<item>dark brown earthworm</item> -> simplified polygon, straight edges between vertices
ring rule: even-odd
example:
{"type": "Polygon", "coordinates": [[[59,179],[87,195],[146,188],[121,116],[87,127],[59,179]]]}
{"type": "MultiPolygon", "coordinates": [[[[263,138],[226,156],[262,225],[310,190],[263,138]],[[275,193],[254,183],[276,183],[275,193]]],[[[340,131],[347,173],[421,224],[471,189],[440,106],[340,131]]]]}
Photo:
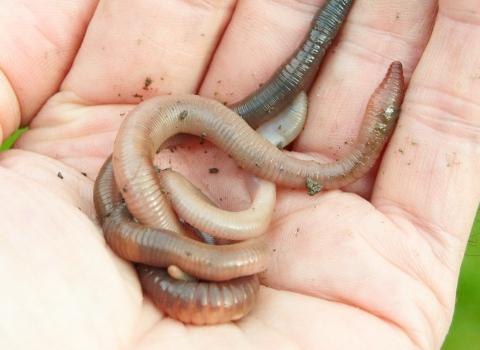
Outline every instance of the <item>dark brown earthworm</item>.
{"type": "Polygon", "coordinates": [[[404,93],[403,69],[400,62],[393,62],[384,79],[372,96],[368,104],[358,138],[351,151],[343,158],[335,162],[320,164],[314,161],[300,160],[289,156],[261,137],[233,112],[220,103],[194,95],[179,95],[155,97],[143,102],[132,110],[124,121],[118,133],[113,154],[113,163],[116,180],[130,211],[143,224],[153,227],[161,227],[156,224],[156,215],[167,205],[162,195],[161,188],[153,164],[153,158],[159,145],[176,133],[189,133],[204,137],[224,150],[240,165],[255,176],[286,186],[296,188],[307,188],[311,196],[323,188],[328,189],[339,188],[354,182],[371,168],[393,131],[399,112],[404,93]]]}
{"type": "Polygon", "coordinates": [[[228,281],[214,283],[198,282],[187,282],[171,278],[165,270],[142,265],[137,267],[141,283],[146,293],[159,308],[170,316],[183,322],[201,325],[222,323],[239,319],[248,313],[254,304],[259,287],[258,277],[254,275],[241,277],[228,281]]]}
{"type": "Polygon", "coordinates": [[[255,129],[269,119],[269,115],[277,114],[296,96],[302,91],[306,90],[316,76],[319,66],[322,61],[326,51],[337,34],[352,5],[355,0],[327,0],[324,4],[316,13],[305,37],[296,50],[277,70],[269,80],[262,85],[262,87],[240,101],[229,107],[241,116],[255,129]]]}
{"type": "Polygon", "coordinates": [[[232,245],[211,245],[193,240],[168,230],[156,229],[136,223],[124,204],[113,208],[104,221],[103,229],[105,238],[110,247],[121,257],[130,261],[158,267],[167,267],[171,265],[176,265],[185,272],[202,280],[217,281],[222,281],[242,276],[255,274],[264,270],[268,267],[270,256],[270,251],[267,245],[258,239],[249,239],[232,245]]]}
{"type": "Polygon", "coordinates": [[[103,226],[104,219],[113,208],[123,203],[123,200],[116,184],[113,169],[113,165],[111,160],[112,156],[109,156],[98,173],[94,186],[93,197],[95,209],[99,223],[103,226]]]}

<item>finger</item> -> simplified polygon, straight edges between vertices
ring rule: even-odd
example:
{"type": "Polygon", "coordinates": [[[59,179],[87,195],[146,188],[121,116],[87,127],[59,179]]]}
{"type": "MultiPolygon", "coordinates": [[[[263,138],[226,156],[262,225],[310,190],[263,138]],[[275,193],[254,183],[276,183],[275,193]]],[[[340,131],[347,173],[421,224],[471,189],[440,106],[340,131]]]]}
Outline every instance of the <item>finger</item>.
{"type": "Polygon", "coordinates": [[[127,1],[113,1],[105,0],[100,3],[90,24],[74,64],[59,93],[52,98],[37,116],[29,131],[22,136],[17,143],[18,147],[47,155],[94,177],[107,156],[111,153],[116,131],[132,106],[153,95],[195,91],[204,74],[207,64],[231,12],[232,1],[216,2],[200,1],[196,3],[180,1],[143,1],[133,6],[127,1]],[[85,106],[85,104],[101,104],[101,106],[85,106]]]}
{"type": "Polygon", "coordinates": [[[258,86],[268,80],[279,66],[296,48],[298,44],[303,38],[312,19],[319,6],[319,0],[313,0],[300,2],[293,0],[276,1],[258,0],[246,0],[238,2],[234,14],[216,51],[200,92],[201,95],[213,97],[223,103],[231,104],[238,101],[258,88],[258,86]]]}
{"type": "MultiPolygon", "coordinates": [[[[428,239],[447,249],[454,249],[457,253],[462,251],[471,227],[480,196],[480,185],[478,178],[480,167],[480,99],[480,20],[478,16],[480,3],[468,0],[456,1],[443,0],[439,4],[439,11],[431,40],[414,74],[404,102],[399,124],[386,155],[376,187],[373,203],[402,227],[412,222],[415,228],[428,239]]],[[[443,263],[458,267],[461,260],[460,253],[442,257],[443,263]]]]}
{"type": "Polygon", "coordinates": [[[0,103],[0,142],[11,134],[20,124],[27,125],[47,99],[57,91],[70,66],[81,43],[81,39],[86,29],[86,24],[94,11],[97,1],[93,0],[89,1],[26,1],[19,0],[1,3],[0,44],[2,48],[0,55],[0,93],[3,97],[0,103]]]}
{"type": "Polygon", "coordinates": [[[214,50],[230,17],[234,4],[234,0],[217,2],[205,1],[190,2],[182,1],[143,1],[132,6],[131,2],[105,0],[100,3],[90,24],[81,49],[75,63],[61,89],[66,93],[71,91],[78,95],[78,101],[90,104],[100,104],[137,103],[149,97],[156,95],[183,93],[195,93],[204,75],[214,50]]]}

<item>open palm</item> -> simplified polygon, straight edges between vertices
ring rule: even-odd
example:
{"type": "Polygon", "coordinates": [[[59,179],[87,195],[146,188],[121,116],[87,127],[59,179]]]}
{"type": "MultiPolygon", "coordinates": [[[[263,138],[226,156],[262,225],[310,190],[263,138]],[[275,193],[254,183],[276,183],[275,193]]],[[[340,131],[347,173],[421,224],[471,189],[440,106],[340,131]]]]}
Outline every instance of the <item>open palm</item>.
{"type": "MultiPolygon", "coordinates": [[[[476,174],[480,174],[480,7],[474,0],[356,1],[345,25],[329,52],[310,93],[309,117],[304,131],[292,147],[292,155],[331,162],[346,153],[355,138],[368,98],[383,77],[390,62],[398,59],[404,64],[408,88],[399,124],[378,168],[343,191],[328,191],[311,198],[305,192],[279,188],[274,219],[263,238],[272,249],[271,266],[259,276],[262,284],[258,302],[250,314],[238,322],[206,327],[188,326],[162,315],[143,294],[133,267],[110,252],[96,223],[92,202],[93,181],[101,165],[112,150],[114,137],[127,112],[142,100],[161,94],[195,93],[229,103],[236,102],[267,79],[295,47],[322,0],[300,1],[131,1],[118,0],[65,2],[56,0],[14,1],[2,5],[0,68],[1,74],[0,134],[5,138],[20,124],[31,126],[16,144],[17,149],[0,154],[1,231],[0,348],[97,349],[228,349],[440,348],[451,321],[458,273],[469,231],[480,196],[480,186],[476,174]]],[[[182,172],[222,207],[234,210],[249,204],[240,172],[224,153],[208,143],[192,142],[160,154],[157,161],[182,172]],[[218,174],[207,173],[212,166],[220,169],[218,174]]]]}

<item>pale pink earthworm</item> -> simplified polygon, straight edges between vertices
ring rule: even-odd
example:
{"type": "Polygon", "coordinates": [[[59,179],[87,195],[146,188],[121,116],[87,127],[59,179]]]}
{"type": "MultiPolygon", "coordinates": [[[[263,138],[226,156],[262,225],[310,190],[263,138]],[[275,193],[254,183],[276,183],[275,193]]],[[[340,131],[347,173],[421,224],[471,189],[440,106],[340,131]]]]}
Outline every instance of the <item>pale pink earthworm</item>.
{"type": "MultiPolygon", "coordinates": [[[[115,176],[123,194],[136,193],[133,199],[147,199],[156,191],[148,185],[148,195],[144,196],[136,190],[136,181],[147,179],[148,183],[154,183],[157,178],[152,162],[155,150],[162,142],[176,132],[188,132],[200,135],[208,130],[207,138],[225,150],[245,168],[249,169],[257,176],[261,176],[290,187],[301,187],[310,186],[309,191],[316,191],[316,186],[322,185],[328,188],[338,188],[354,181],[370,169],[392,132],[398,115],[404,92],[402,68],[400,63],[393,62],[385,78],[370,99],[358,139],[351,151],[348,155],[336,162],[322,165],[315,162],[298,160],[287,156],[274,146],[262,139],[231,111],[217,102],[192,95],[157,97],[144,102],[132,111],[119,131],[120,142],[116,143],[114,154],[118,161],[119,169],[115,176]],[[136,174],[141,176],[129,178],[121,164],[132,164],[136,174]],[[139,127],[145,135],[137,138],[135,126],[139,127]],[[252,159],[258,163],[250,167],[247,162],[252,159]],[[143,149],[150,149],[146,156],[145,152],[143,149]],[[152,179],[148,178],[151,169],[152,179]],[[260,158],[264,163],[258,164],[260,158]],[[210,117],[216,115],[221,117],[210,117]]],[[[146,229],[139,224],[132,223],[128,233],[122,238],[116,233],[108,243],[114,248],[117,239],[131,238],[137,228],[142,239],[132,240],[133,251],[144,259],[151,259],[151,253],[140,253],[141,245],[148,246],[147,251],[154,252],[145,232],[152,229],[146,229]]],[[[152,272],[141,275],[142,282],[151,292],[161,290],[159,285],[169,285],[166,290],[179,296],[181,292],[174,289],[171,278],[152,272]]],[[[164,293],[149,293],[154,302],[170,315],[180,319],[182,310],[189,309],[192,299],[178,297],[176,303],[170,308],[164,309],[164,293]]],[[[103,227],[107,237],[109,228],[107,221],[115,222],[114,209],[103,227]]],[[[201,284],[191,282],[176,283],[194,289],[201,284]]],[[[113,231],[123,233],[127,230],[123,220],[121,224],[113,231]]],[[[204,304],[207,309],[213,304],[221,302],[213,297],[204,304]]],[[[184,266],[179,267],[194,276],[198,276],[198,270],[188,270],[184,266]]],[[[214,319],[201,319],[203,323],[216,322],[216,315],[214,319]]],[[[244,263],[246,260],[230,261],[231,264],[244,263]]],[[[193,291],[185,291],[186,295],[196,295],[193,291]]],[[[225,313],[232,306],[225,304],[225,313]]],[[[177,262],[168,261],[164,264],[177,264],[177,262]]],[[[194,322],[196,315],[187,322],[194,322]]],[[[155,189],[161,193],[161,187],[155,189]]],[[[190,254],[183,250],[185,256],[190,254]]],[[[194,264],[195,269],[199,266],[194,264]]]]}
{"type": "MultiPolygon", "coordinates": [[[[172,133],[190,131],[188,124],[194,130],[197,126],[197,134],[202,134],[202,130],[219,131],[220,136],[208,138],[218,144],[224,146],[228,152],[232,153],[231,144],[237,143],[245,154],[243,158],[241,152],[236,152],[233,158],[242,160],[243,167],[247,167],[246,161],[248,157],[255,157],[255,152],[267,150],[267,154],[263,151],[262,156],[271,159],[278,156],[267,156],[271,153],[283,155],[276,147],[270,144],[261,147],[245,145],[236,135],[255,138],[259,136],[246,126],[244,122],[237,117],[221,104],[195,96],[171,96],[154,98],[143,103],[134,109],[126,121],[122,130],[132,129],[128,122],[136,120],[137,115],[147,120],[147,127],[142,122],[143,128],[149,129],[151,125],[156,129],[162,129],[164,135],[155,142],[160,143],[172,133]],[[199,107],[203,101],[212,108],[214,113],[220,113],[221,118],[214,118],[215,122],[208,124],[209,117],[204,114],[212,110],[205,111],[203,107],[199,107]],[[189,106],[196,111],[187,113],[184,120],[180,120],[189,106]],[[169,112],[169,117],[159,119],[159,113],[169,112]],[[221,140],[227,140],[226,145],[222,144],[221,140]],[[164,123],[171,123],[170,128],[164,123]],[[206,118],[208,127],[204,124],[206,118]],[[190,116],[190,121],[185,121],[190,116]],[[233,132],[226,128],[232,128],[233,132]]],[[[403,95],[404,86],[401,65],[397,63],[393,63],[383,81],[373,95],[369,103],[365,117],[356,146],[346,157],[336,163],[341,165],[335,177],[330,173],[326,179],[333,181],[336,185],[355,180],[357,175],[367,171],[383,147],[393,129],[403,95]]],[[[282,173],[290,173],[305,176],[303,172],[296,172],[287,168],[288,162],[284,162],[282,173]]],[[[298,161],[303,166],[307,165],[306,169],[311,171],[311,162],[294,160],[288,157],[289,162],[293,160],[294,167],[298,161]]],[[[255,165],[254,169],[257,176],[265,175],[264,169],[255,165]]],[[[151,142],[146,142],[150,147],[150,159],[155,153],[156,146],[151,142]]],[[[101,207],[98,212],[112,217],[112,211],[101,207]]],[[[140,145],[135,143],[133,149],[140,149],[146,145],[140,138],[140,145]]],[[[134,192],[134,187],[130,186],[120,191],[124,193],[134,192]]],[[[329,165],[321,165],[315,162],[314,167],[329,169],[329,165]]],[[[179,302],[176,307],[179,310],[189,306],[179,302]]],[[[112,183],[107,181],[106,186],[108,190],[102,193],[110,191],[113,187],[112,183]]],[[[152,164],[150,164],[152,171],[153,182],[155,182],[156,174],[152,164]]],[[[140,169],[148,169],[148,167],[136,165],[137,175],[140,169]]],[[[158,276],[156,283],[163,283],[164,279],[158,276]]],[[[118,194],[112,197],[116,202],[120,201],[118,194]]],[[[132,249],[137,252],[141,249],[136,244],[132,249]]],[[[105,193],[102,198],[95,203],[102,203],[105,199],[105,193]]],[[[124,186],[128,186],[123,176],[121,182],[124,186]]],[[[148,245],[148,240],[141,239],[141,243],[148,245]]],[[[258,139],[259,144],[268,143],[262,139],[258,139]]],[[[168,309],[168,313],[173,315],[176,311],[168,309]]],[[[122,142],[129,137],[123,134],[122,142]]],[[[157,300],[157,295],[151,295],[152,299],[157,300]]],[[[315,172],[307,174],[307,176],[314,176],[315,172]]],[[[112,172],[108,167],[103,171],[112,172]]],[[[294,182],[289,186],[295,186],[298,182],[294,182]]],[[[123,233],[121,225],[118,232],[123,233]]],[[[137,158],[138,154],[129,156],[137,158]]],[[[145,175],[139,179],[146,179],[145,175]]],[[[98,193],[94,198],[99,198],[98,193]]],[[[103,229],[108,230],[108,225],[103,229]]],[[[132,149],[132,143],[128,148],[132,149]]],[[[275,162],[269,162],[275,166],[275,162]]],[[[265,173],[271,175],[271,171],[265,173]]],[[[133,224],[140,228],[139,224],[133,224]]],[[[165,264],[173,264],[171,261],[165,264]]],[[[161,192],[161,187],[157,189],[161,192]]]]}
{"type": "Polygon", "coordinates": [[[393,131],[399,112],[404,92],[403,71],[400,62],[393,62],[384,79],[370,99],[357,140],[349,153],[340,160],[325,164],[293,158],[282,152],[268,141],[262,138],[232,111],[220,103],[194,95],[179,95],[154,97],[135,107],[124,121],[118,132],[113,154],[113,165],[117,184],[130,211],[142,224],[153,227],[163,227],[164,218],[159,223],[158,216],[168,204],[163,197],[162,190],[153,163],[153,159],[159,146],[168,138],[178,133],[189,133],[207,139],[225,151],[237,164],[256,176],[290,188],[306,188],[311,196],[323,188],[328,189],[340,188],[354,182],[368,171],[374,163],[393,131]]]}
{"type": "MultiPolygon", "coordinates": [[[[164,270],[143,265],[139,271],[143,287],[162,310],[185,322],[193,322],[199,324],[209,324],[238,319],[250,310],[254,302],[259,286],[258,278],[253,273],[266,269],[270,255],[265,244],[257,240],[250,240],[234,245],[213,247],[187,238],[170,231],[149,229],[133,222],[131,215],[122,203],[122,198],[116,185],[110,156],[100,171],[95,183],[94,200],[96,211],[103,224],[105,238],[115,252],[125,259],[164,267],[169,266],[168,273],[188,282],[172,279],[164,270]],[[229,281],[213,282],[194,282],[184,271],[201,278],[211,280],[230,279],[229,281]],[[199,307],[199,298],[203,299],[204,307],[199,307]],[[178,300],[173,304],[165,300],[178,300]],[[176,266],[171,263],[177,264],[183,271],[176,266]],[[233,278],[242,275],[248,276],[233,278]]],[[[306,96],[303,92],[286,111],[269,122],[263,129],[262,133],[273,141],[288,144],[301,132],[306,115],[306,96]]],[[[274,204],[275,194],[274,184],[248,176],[249,180],[261,192],[267,191],[265,201],[274,204]]],[[[199,192],[195,191],[205,207],[205,196],[199,192]]],[[[246,232],[248,225],[238,223],[242,231],[246,232]]],[[[261,201],[255,199],[257,205],[262,205],[261,201]]],[[[188,188],[193,186],[185,179],[188,188]]],[[[170,171],[162,174],[178,174],[170,171]]],[[[225,216],[230,217],[228,212],[223,211],[225,216]]],[[[185,189],[179,191],[185,193],[185,189]]],[[[264,221],[268,224],[269,219],[264,221]]]]}
{"type": "MultiPolygon", "coordinates": [[[[204,232],[208,232],[213,236],[233,240],[242,240],[258,236],[264,233],[273,215],[276,199],[276,187],[274,183],[255,177],[248,173],[245,174],[245,180],[251,200],[251,208],[238,212],[228,212],[206,202],[205,197],[199,190],[180,174],[174,171],[162,171],[159,175],[161,185],[175,212],[183,219],[191,225],[204,232]]],[[[257,133],[279,148],[289,144],[302,132],[307,113],[307,95],[302,91],[286,109],[256,130],[257,133]]]]}

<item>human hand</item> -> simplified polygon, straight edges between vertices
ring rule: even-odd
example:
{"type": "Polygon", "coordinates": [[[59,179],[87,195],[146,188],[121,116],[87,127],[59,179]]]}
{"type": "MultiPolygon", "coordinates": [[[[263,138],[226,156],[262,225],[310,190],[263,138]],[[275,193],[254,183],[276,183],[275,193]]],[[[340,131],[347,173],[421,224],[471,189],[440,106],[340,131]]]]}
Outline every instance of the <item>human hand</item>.
{"type": "MultiPolygon", "coordinates": [[[[4,28],[1,37],[9,53],[20,52],[13,62],[5,52],[2,59],[4,103],[0,105],[2,130],[8,135],[20,121],[31,126],[12,151],[0,154],[2,206],[2,258],[0,301],[3,348],[136,348],[267,348],[439,348],[451,321],[459,268],[478,200],[479,147],[478,114],[480,31],[474,15],[480,8],[469,1],[448,1],[436,2],[369,2],[357,0],[337,41],[331,47],[310,94],[310,110],[306,128],[291,150],[295,156],[331,161],[348,152],[350,140],[354,140],[367,101],[391,61],[401,60],[409,85],[398,127],[377,170],[345,191],[330,191],[310,198],[303,192],[279,188],[275,216],[264,239],[272,248],[272,264],[260,277],[263,285],[253,312],[238,322],[209,327],[187,326],[165,317],[143,296],[133,267],[110,252],[93,221],[92,183],[103,161],[111,152],[116,132],[126,113],[141,100],[159,94],[195,93],[231,103],[257,88],[295,48],[319,3],[306,4],[250,1],[240,2],[234,10],[234,2],[144,2],[135,4],[109,1],[72,4],[49,1],[39,5],[11,5],[4,18],[23,18],[21,30],[13,26],[4,28]],[[30,6],[47,6],[55,11],[26,10],[30,6]],[[87,28],[81,49],[77,48],[87,28]],[[15,109],[15,96],[21,104],[15,109]],[[72,68],[63,79],[74,57],[72,68]]],[[[208,144],[195,143],[160,156],[158,160],[179,170],[225,207],[233,210],[245,205],[247,196],[237,171],[222,152],[208,144]],[[200,175],[220,164],[221,172],[213,176],[200,175]]]]}

